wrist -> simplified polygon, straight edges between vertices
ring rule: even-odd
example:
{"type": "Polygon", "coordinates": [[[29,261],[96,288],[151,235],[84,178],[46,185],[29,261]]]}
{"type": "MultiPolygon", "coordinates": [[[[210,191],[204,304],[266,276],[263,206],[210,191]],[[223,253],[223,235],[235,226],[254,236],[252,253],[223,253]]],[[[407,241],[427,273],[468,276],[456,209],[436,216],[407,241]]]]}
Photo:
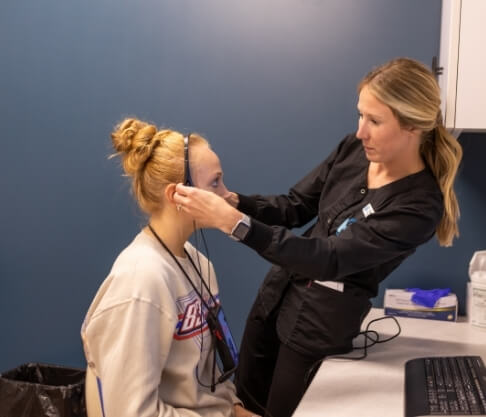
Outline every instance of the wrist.
{"type": "Polygon", "coordinates": [[[233,229],[238,222],[243,218],[244,214],[234,208],[232,208],[232,209],[224,219],[224,221],[221,227],[220,228],[221,231],[229,235],[230,235],[233,229]]]}
{"type": "Polygon", "coordinates": [[[229,234],[229,237],[236,241],[244,241],[249,233],[251,226],[251,220],[249,216],[244,214],[235,224],[229,234]]]}

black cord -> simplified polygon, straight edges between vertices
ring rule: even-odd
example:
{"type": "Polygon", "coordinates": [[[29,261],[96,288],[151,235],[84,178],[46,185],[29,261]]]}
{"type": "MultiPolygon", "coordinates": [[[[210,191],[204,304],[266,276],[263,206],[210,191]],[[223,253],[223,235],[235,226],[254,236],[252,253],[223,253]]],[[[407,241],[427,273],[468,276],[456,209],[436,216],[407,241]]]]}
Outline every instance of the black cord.
{"type": "MultiPolygon", "coordinates": [[[[202,303],[206,308],[209,314],[215,315],[214,314],[206,301],[204,300],[202,292],[199,292],[196,286],[190,278],[188,274],[174,255],[163,241],[158,235],[153,228],[149,222],[148,227],[154,236],[164,248],[170,255],[179,268],[183,273],[201,300],[202,303]]],[[[201,275],[201,271],[197,268],[195,263],[190,255],[184,247],[184,252],[189,260],[200,279],[200,284],[205,286],[208,293],[209,298],[208,302],[212,301],[216,305],[217,303],[208,286],[201,275]]],[[[199,384],[204,387],[209,388],[214,391],[216,385],[209,385],[205,384],[200,381],[198,369],[198,365],[196,365],[196,378],[199,384]]],[[[203,329],[203,325],[204,321],[201,320],[200,328],[201,334],[201,348],[200,352],[202,353],[203,329]]],[[[197,250],[196,251],[196,255],[199,257],[197,250]]],[[[201,313],[202,311],[202,305],[201,307],[201,313]]]]}
{"type": "Polygon", "coordinates": [[[305,376],[305,384],[307,385],[312,376],[317,372],[317,369],[326,358],[331,359],[361,360],[366,358],[368,353],[368,349],[375,345],[375,344],[388,342],[399,336],[401,332],[401,327],[397,319],[393,316],[384,316],[372,320],[368,323],[364,331],[361,331],[358,335],[364,336],[364,344],[361,346],[353,346],[352,351],[357,350],[363,350],[363,355],[357,356],[331,355],[320,359],[313,364],[305,376]],[[393,335],[385,339],[380,339],[380,336],[378,332],[369,328],[374,323],[386,319],[392,319],[395,323],[398,329],[398,331],[393,335]]]}
{"type": "MultiPolygon", "coordinates": [[[[273,417],[273,415],[263,406],[258,402],[246,388],[246,387],[240,384],[240,388],[242,388],[248,397],[252,400],[255,405],[257,405],[264,414],[267,417],[273,417]]],[[[204,249],[208,260],[208,277],[210,277],[210,263],[209,261],[210,257],[209,250],[205,236],[202,229],[199,230],[199,231],[201,235],[203,242],[204,249]]],[[[208,279],[208,284],[210,289],[211,282],[210,279],[208,279]]]]}
{"type": "MultiPolygon", "coordinates": [[[[200,380],[199,371],[199,363],[196,367],[196,377],[199,384],[204,387],[214,389],[215,385],[216,350],[215,346],[213,349],[214,351],[213,357],[211,385],[207,385],[200,380]]],[[[197,230],[195,220],[193,223],[194,227],[196,255],[197,263],[199,267],[200,276],[202,276],[202,268],[199,255],[199,241],[198,237],[199,233],[203,234],[201,229],[197,230]]],[[[201,305],[200,312],[200,317],[201,323],[200,327],[201,331],[201,337],[200,354],[202,357],[204,337],[203,334],[204,316],[202,307],[201,305]]],[[[212,294],[211,289],[210,261],[206,254],[206,256],[208,262],[207,287],[210,294],[212,294]]],[[[200,286],[200,292],[203,296],[203,285],[201,279],[200,286]]],[[[206,246],[206,253],[208,252],[206,246]]]]}
{"type": "MultiPolygon", "coordinates": [[[[200,291],[198,292],[194,284],[182,266],[177,259],[158,235],[149,223],[147,226],[155,237],[171,256],[184,274],[189,282],[200,298],[209,313],[211,313],[209,306],[203,298],[203,285],[208,292],[208,295],[213,302],[215,305],[217,302],[211,291],[211,270],[209,252],[208,246],[204,234],[201,229],[195,232],[195,239],[196,259],[199,269],[197,268],[195,263],[185,248],[183,248],[189,260],[200,278],[200,291]],[[206,283],[202,277],[202,269],[199,256],[199,252],[198,231],[201,234],[208,264],[208,283],[206,283]]],[[[196,379],[202,387],[209,388],[213,391],[218,383],[215,379],[215,367],[217,362],[216,357],[216,349],[214,346],[212,379],[211,386],[201,381],[199,374],[199,362],[196,366],[196,379]]],[[[265,417],[273,417],[271,413],[252,396],[245,387],[240,385],[241,387],[250,398],[264,413],[265,417]]],[[[203,335],[204,321],[202,305],[201,306],[201,322],[200,326],[201,336],[200,355],[202,355],[204,338],[203,335]]]]}
{"type": "MultiPolygon", "coordinates": [[[[196,239],[195,244],[197,249],[199,250],[199,242],[197,238],[198,233],[200,234],[203,242],[204,249],[208,263],[207,262],[208,268],[208,286],[210,291],[211,287],[211,283],[210,276],[211,278],[210,257],[209,250],[205,236],[202,229],[199,229],[196,233],[196,239]]],[[[273,417],[273,415],[263,406],[258,402],[246,388],[246,387],[240,384],[240,386],[246,394],[253,402],[263,412],[266,417],[273,417]]],[[[213,368],[216,364],[216,351],[214,348],[213,363],[213,368]]],[[[198,375],[198,382],[203,386],[208,387],[208,386],[199,381],[198,375]]],[[[199,260],[199,255],[198,257],[198,263],[201,271],[202,269],[199,260]]],[[[212,384],[215,384],[215,381],[213,380],[212,384]]],[[[214,370],[213,372],[213,378],[214,376],[214,370]]]]}
{"type": "MultiPolygon", "coordinates": [[[[206,257],[208,262],[207,287],[208,292],[214,303],[216,302],[212,295],[211,288],[210,259],[209,261],[208,251],[204,235],[201,229],[197,231],[195,222],[194,221],[195,239],[194,245],[196,249],[196,257],[197,263],[199,267],[199,276],[202,277],[202,268],[199,255],[199,246],[198,234],[201,233],[205,245],[206,257]]],[[[215,372],[217,361],[216,347],[213,347],[213,360],[212,367],[211,384],[209,385],[203,382],[202,381],[199,374],[199,362],[196,366],[196,378],[198,382],[202,387],[209,388],[213,392],[217,384],[215,374],[215,372]]],[[[205,321],[203,311],[202,305],[201,304],[200,313],[200,322],[201,320],[200,328],[201,336],[200,353],[200,357],[202,356],[204,339],[203,329],[205,321]]],[[[200,281],[200,293],[202,299],[203,293],[203,278],[200,281]]]]}
{"type": "Polygon", "coordinates": [[[240,384],[239,387],[243,389],[243,390],[246,394],[253,402],[263,413],[263,416],[268,417],[273,417],[273,415],[262,405],[256,400],[246,388],[246,387],[240,384]]]}
{"type": "Polygon", "coordinates": [[[206,241],[205,236],[202,229],[199,229],[203,242],[206,254],[206,257],[208,261],[207,263],[208,267],[208,280],[209,292],[211,289],[211,281],[210,277],[211,277],[210,258],[209,249],[206,241]]]}
{"type": "Polygon", "coordinates": [[[332,358],[338,358],[354,360],[359,360],[363,359],[367,357],[367,350],[376,344],[381,343],[385,343],[392,340],[400,335],[401,331],[401,327],[397,319],[393,316],[384,316],[372,320],[368,323],[364,331],[359,333],[359,335],[363,335],[365,339],[364,345],[362,346],[353,347],[353,350],[363,350],[363,355],[356,357],[334,356],[332,358]],[[386,319],[392,319],[395,323],[398,329],[398,331],[393,335],[385,339],[380,339],[380,336],[378,332],[374,330],[370,330],[370,326],[374,323],[386,319]],[[369,337],[372,333],[376,338],[369,337]],[[371,340],[371,344],[368,344],[368,340],[371,340]]]}
{"type": "MultiPolygon", "coordinates": [[[[205,321],[204,316],[203,309],[201,303],[200,310],[200,334],[201,338],[200,349],[200,358],[201,360],[203,350],[204,338],[203,330],[205,321]]],[[[195,233],[195,242],[196,254],[197,262],[199,267],[199,271],[198,273],[201,278],[202,274],[202,270],[200,262],[198,250],[198,245],[199,247],[195,221],[193,221],[193,226],[195,233]]],[[[196,378],[199,384],[204,387],[209,388],[213,387],[214,381],[214,374],[212,378],[211,386],[205,384],[200,380],[199,371],[199,361],[196,367],[196,378]]],[[[202,278],[200,281],[200,297],[203,298],[203,289],[202,278]]],[[[213,372],[214,370],[214,363],[213,365],[213,372]]]]}
{"type": "MultiPolygon", "coordinates": [[[[207,289],[212,298],[211,285],[211,272],[210,263],[209,252],[205,238],[202,229],[196,230],[196,226],[194,222],[196,255],[198,266],[199,266],[200,276],[202,276],[202,268],[199,256],[199,245],[198,234],[200,233],[202,237],[205,249],[208,267],[207,281],[207,289]]],[[[196,366],[196,378],[199,384],[206,388],[210,388],[213,392],[217,382],[216,383],[215,372],[216,364],[217,362],[216,347],[213,347],[213,351],[212,378],[211,385],[202,382],[199,375],[199,362],[196,366]]],[[[201,326],[200,324],[201,335],[200,356],[202,356],[203,348],[204,335],[203,334],[204,318],[202,306],[201,306],[200,310],[200,314],[201,326]]],[[[203,296],[203,288],[202,279],[200,285],[200,292],[203,296]]]]}

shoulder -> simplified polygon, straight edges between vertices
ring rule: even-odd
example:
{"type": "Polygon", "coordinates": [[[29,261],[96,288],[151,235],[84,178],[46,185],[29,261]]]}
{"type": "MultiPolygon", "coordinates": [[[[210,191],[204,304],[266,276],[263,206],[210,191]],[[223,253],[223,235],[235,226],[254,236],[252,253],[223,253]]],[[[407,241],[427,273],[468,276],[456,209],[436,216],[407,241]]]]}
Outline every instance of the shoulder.
{"type": "Polygon", "coordinates": [[[114,305],[130,300],[143,300],[161,309],[163,305],[167,308],[175,297],[178,272],[168,258],[145,233],[141,232],[134,239],[119,255],[115,261],[108,276],[100,289],[103,293],[103,306],[114,305]]]}
{"type": "Polygon", "coordinates": [[[439,186],[432,172],[427,168],[417,173],[409,176],[397,182],[390,187],[393,190],[397,197],[397,204],[405,204],[410,207],[423,212],[424,209],[428,209],[439,212],[438,214],[442,215],[443,205],[443,196],[439,186]]]}
{"type": "Polygon", "coordinates": [[[178,318],[174,300],[175,291],[170,286],[170,268],[149,244],[140,238],[140,233],[119,255],[113,265],[111,270],[99,288],[87,311],[82,327],[82,332],[86,332],[88,328],[95,329],[103,328],[105,322],[113,326],[133,320],[140,322],[150,319],[156,321],[165,320],[172,323],[178,318]],[[93,326],[96,321],[97,325],[93,326]]]}
{"type": "Polygon", "coordinates": [[[117,258],[113,265],[111,272],[112,273],[129,278],[135,276],[138,278],[138,282],[157,278],[165,278],[168,274],[172,274],[174,270],[174,266],[168,254],[162,248],[157,246],[155,241],[143,232],[140,232],[128,247],[123,250],[117,258]]]}
{"type": "Polygon", "coordinates": [[[377,193],[374,199],[376,204],[372,205],[376,211],[366,219],[367,223],[382,234],[389,236],[390,240],[395,239],[403,243],[410,242],[412,247],[424,242],[433,236],[443,214],[443,200],[441,191],[432,174],[425,170],[383,187],[377,193]]]}

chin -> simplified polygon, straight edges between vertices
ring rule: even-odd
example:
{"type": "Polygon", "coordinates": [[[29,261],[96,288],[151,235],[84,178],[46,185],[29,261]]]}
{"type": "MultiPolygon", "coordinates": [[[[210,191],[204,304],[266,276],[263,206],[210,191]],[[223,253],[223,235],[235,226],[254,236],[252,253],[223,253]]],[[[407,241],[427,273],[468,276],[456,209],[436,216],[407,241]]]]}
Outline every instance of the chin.
{"type": "Polygon", "coordinates": [[[369,152],[365,150],[365,155],[367,159],[371,162],[377,162],[376,160],[376,156],[373,152],[369,152]]]}

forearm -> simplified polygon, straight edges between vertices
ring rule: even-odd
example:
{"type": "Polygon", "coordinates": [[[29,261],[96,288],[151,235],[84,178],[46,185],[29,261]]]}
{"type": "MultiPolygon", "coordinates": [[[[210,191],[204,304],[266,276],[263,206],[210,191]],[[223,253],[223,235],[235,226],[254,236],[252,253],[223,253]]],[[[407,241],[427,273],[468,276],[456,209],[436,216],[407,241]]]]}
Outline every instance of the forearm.
{"type": "Polygon", "coordinates": [[[268,225],[278,225],[290,228],[300,227],[307,223],[317,215],[318,200],[312,200],[305,201],[296,197],[295,193],[291,190],[290,195],[278,195],[268,196],[254,195],[250,196],[242,195],[238,195],[238,204],[237,208],[242,212],[268,225]]]}
{"type": "Polygon", "coordinates": [[[417,246],[428,240],[431,236],[431,230],[427,230],[427,221],[418,216],[389,216],[385,215],[380,216],[376,215],[366,221],[360,221],[353,224],[338,236],[315,233],[310,236],[298,236],[281,226],[269,226],[253,219],[250,230],[243,243],[252,248],[260,255],[272,263],[300,276],[315,280],[340,280],[345,277],[381,266],[388,262],[399,261],[412,253],[417,246]],[[402,227],[405,223],[409,227],[402,227]]]}
{"type": "Polygon", "coordinates": [[[324,238],[313,238],[298,236],[281,226],[269,226],[259,221],[252,219],[250,231],[242,242],[254,250],[261,256],[273,264],[277,265],[291,272],[313,279],[323,279],[324,276],[329,277],[336,275],[335,266],[332,246],[328,240],[324,238]]]}

